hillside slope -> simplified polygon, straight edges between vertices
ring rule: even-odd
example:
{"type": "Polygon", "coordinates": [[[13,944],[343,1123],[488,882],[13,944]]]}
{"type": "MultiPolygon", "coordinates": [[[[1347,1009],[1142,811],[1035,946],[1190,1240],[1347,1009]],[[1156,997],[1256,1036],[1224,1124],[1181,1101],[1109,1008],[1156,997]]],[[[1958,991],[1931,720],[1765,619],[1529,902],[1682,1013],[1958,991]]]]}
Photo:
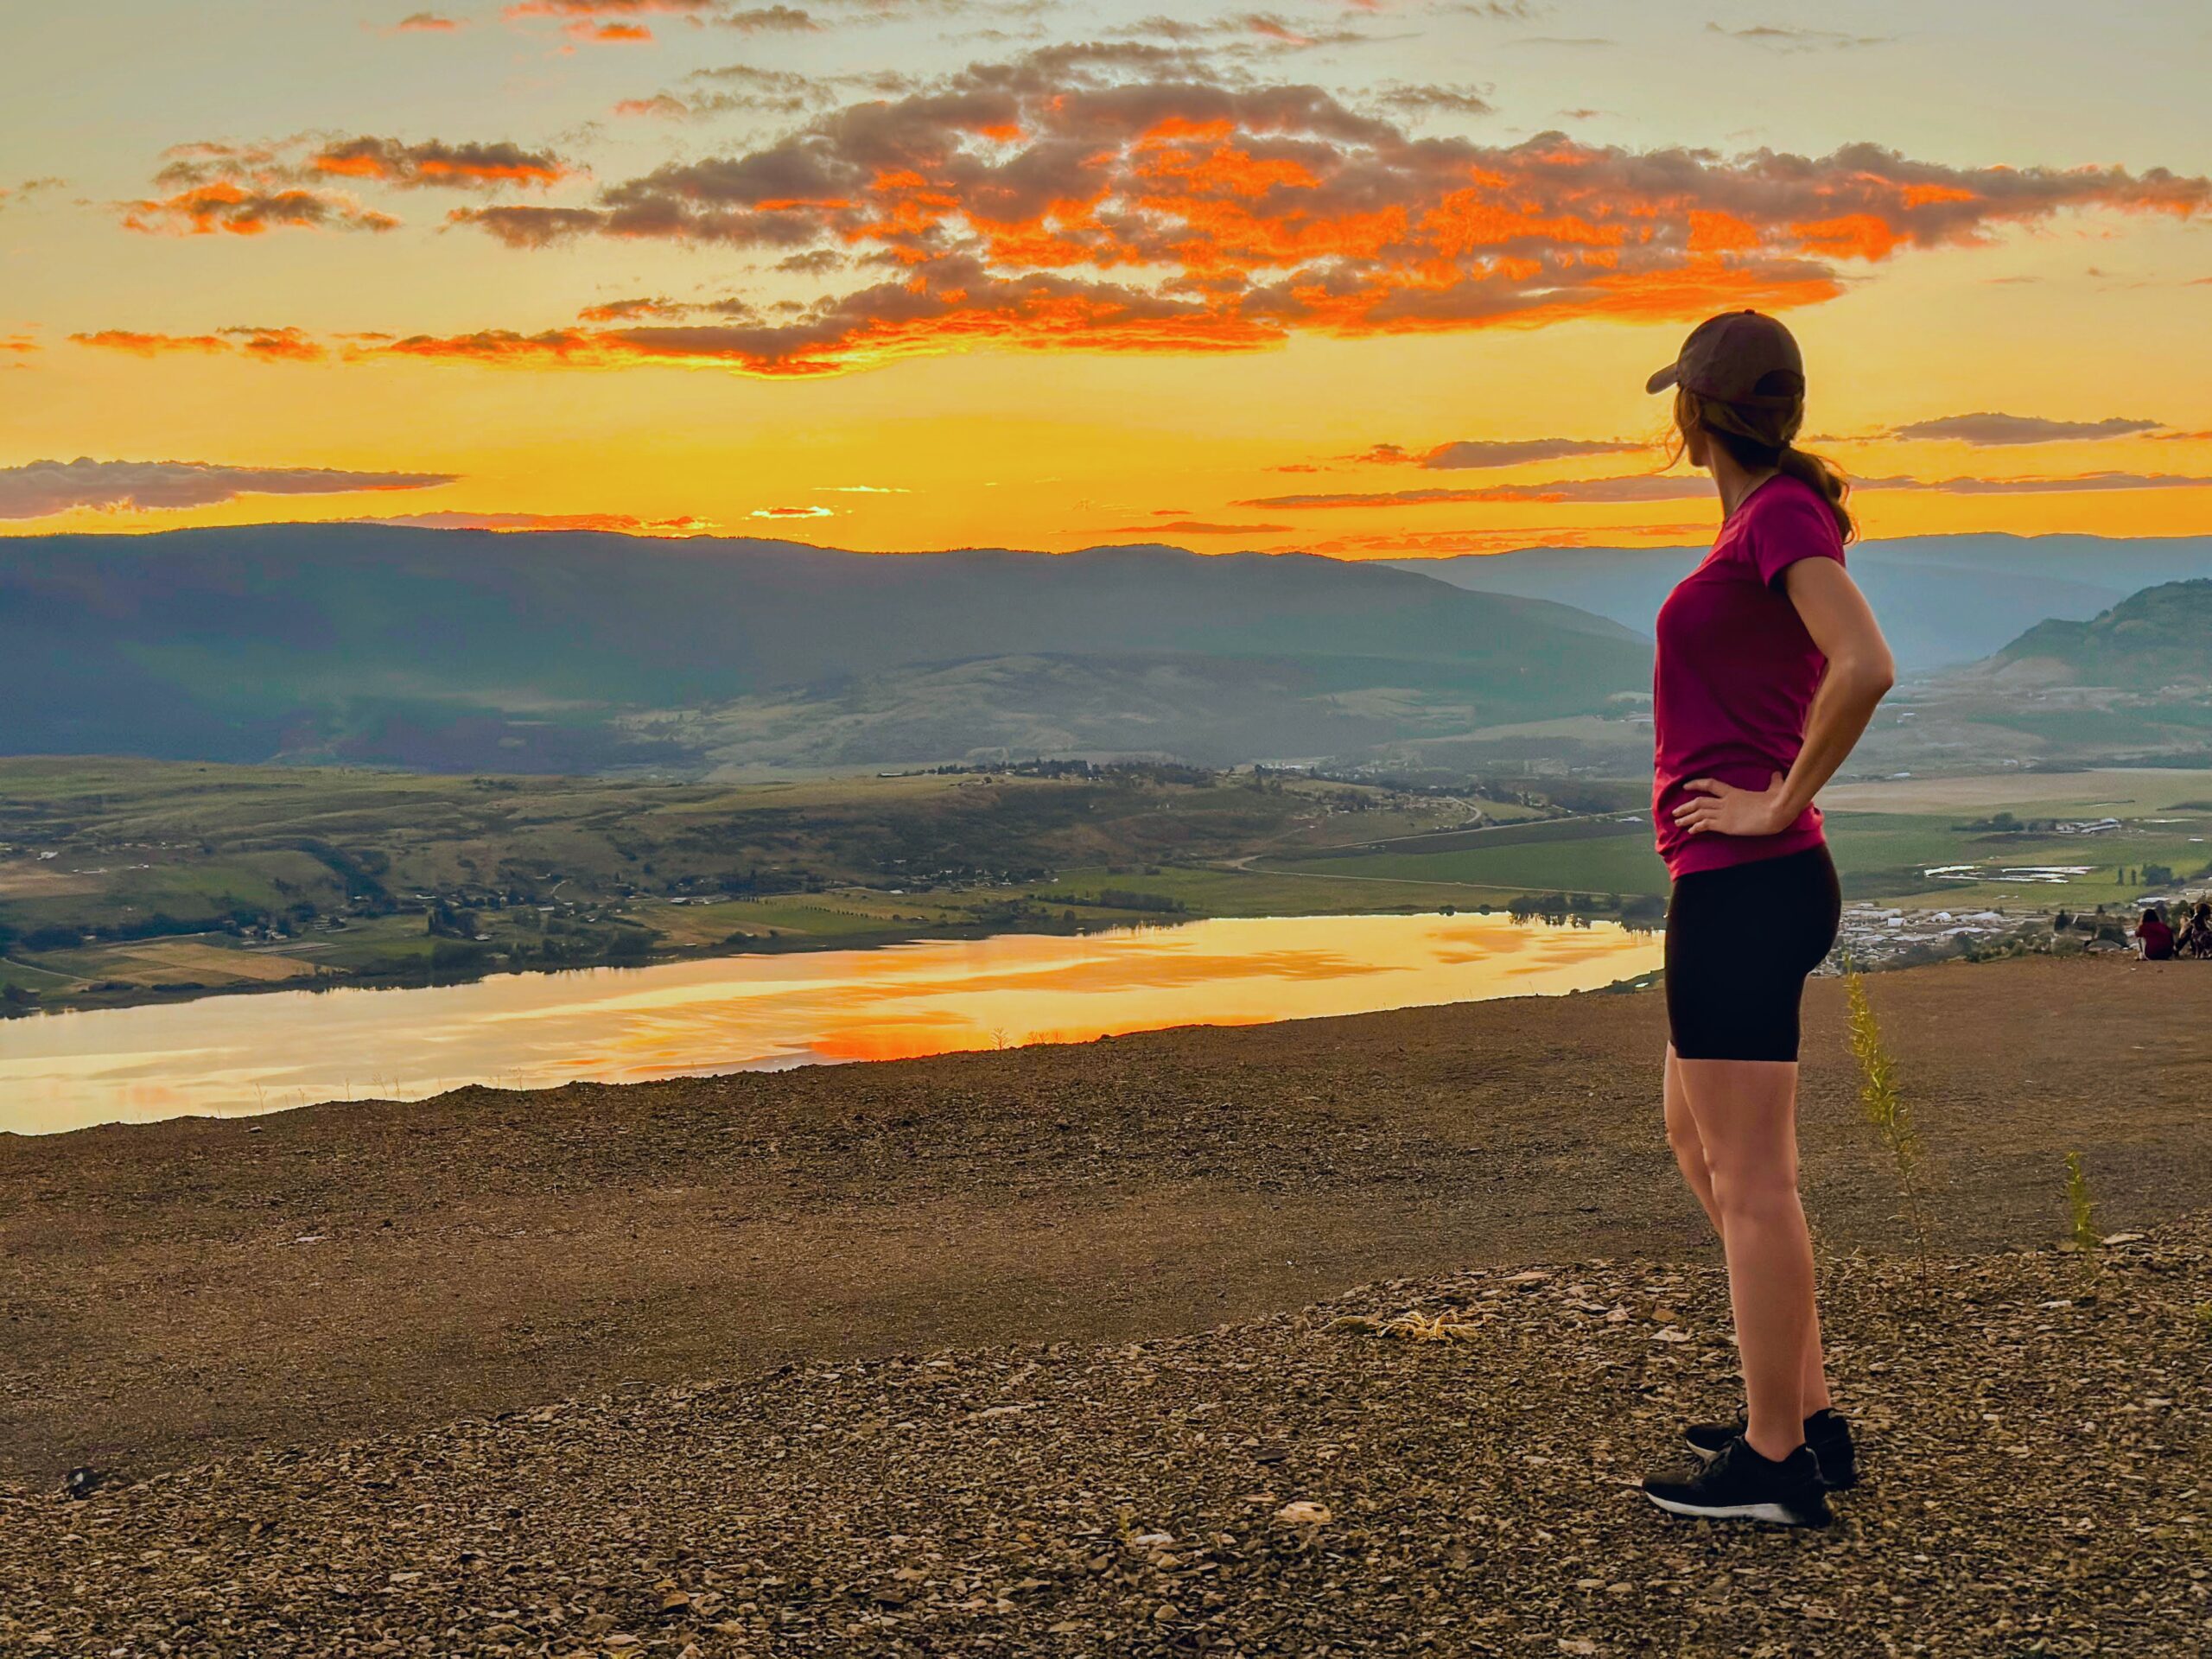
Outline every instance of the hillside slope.
{"type": "MultiPolygon", "coordinates": [[[[1987,657],[2045,618],[2086,620],[2147,585],[2212,574],[2212,537],[2123,539],[2072,535],[2023,537],[2002,533],[1904,537],[1863,543],[1849,550],[1849,563],[1879,618],[1901,664],[1910,671],[1964,664],[1987,657]]],[[[1651,549],[1532,548],[1505,554],[1391,562],[1396,566],[1471,589],[1546,599],[1586,609],[1649,635],[1653,617],[1669,588],[1704,555],[1702,546],[1651,549]]]]}
{"type": "Polygon", "coordinates": [[[1301,556],[1201,556],[1160,546],[1102,548],[1061,556],[984,550],[908,556],[863,555],[776,542],[564,534],[524,537],[362,525],[269,525],[130,537],[32,537],[0,542],[0,741],[10,753],[129,753],[181,759],[334,758],[454,769],[571,770],[643,762],[680,769],[701,763],[682,721],[642,732],[614,722],[643,711],[695,709],[775,693],[837,723],[840,763],[950,759],[1017,740],[1051,748],[1128,747],[1232,760],[1277,751],[1333,753],[1349,738],[1423,728],[1389,716],[1391,693],[1443,697],[1462,721],[1501,722],[1596,709],[1614,694],[1648,688],[1648,648],[1618,624],[1547,601],[1464,592],[1409,573],[1301,556]],[[1027,701],[1036,661],[1094,664],[1147,696],[1134,727],[1095,696],[1071,697],[1036,731],[1027,701]],[[979,692],[973,672],[938,719],[923,669],[1007,659],[1030,661],[1000,693],[979,692]],[[1225,742],[1219,715],[1224,696],[1254,702],[1257,683],[1272,712],[1225,742]],[[1346,725],[1335,713],[1345,699],[1382,712],[1346,725]],[[1098,728],[1061,717],[1103,711],[1098,728]]]}
{"type": "Polygon", "coordinates": [[[2167,583],[2140,591],[2088,620],[2045,620],[2021,635],[1995,656],[1997,666],[2034,664],[2051,670],[2067,681],[2145,692],[2212,683],[2212,579],[2167,583]]]}

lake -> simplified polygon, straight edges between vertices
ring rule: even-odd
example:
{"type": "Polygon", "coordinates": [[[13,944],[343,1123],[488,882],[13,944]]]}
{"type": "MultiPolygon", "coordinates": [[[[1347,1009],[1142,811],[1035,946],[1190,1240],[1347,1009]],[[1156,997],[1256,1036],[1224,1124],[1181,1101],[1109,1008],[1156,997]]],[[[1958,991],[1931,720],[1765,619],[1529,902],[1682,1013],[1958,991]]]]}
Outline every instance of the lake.
{"type": "Polygon", "coordinates": [[[416,1099],[472,1083],[537,1089],[578,1079],[617,1082],[1065,1041],[1191,1024],[1234,1025],[1598,988],[1659,967],[1661,940],[1606,923],[1573,928],[1479,914],[1223,918],[1076,935],[1026,935],[522,975],[430,988],[257,993],[118,1009],[37,1015],[0,1022],[0,1130],[34,1134],[190,1115],[237,1116],[346,1098],[416,1099]]]}

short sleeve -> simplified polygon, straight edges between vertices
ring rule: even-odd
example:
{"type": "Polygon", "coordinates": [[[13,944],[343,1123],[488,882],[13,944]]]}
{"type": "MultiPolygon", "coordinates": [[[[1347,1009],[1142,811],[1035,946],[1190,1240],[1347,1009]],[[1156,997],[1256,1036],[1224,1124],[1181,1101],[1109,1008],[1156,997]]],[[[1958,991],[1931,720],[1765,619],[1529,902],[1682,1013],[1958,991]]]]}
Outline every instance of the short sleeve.
{"type": "Polygon", "coordinates": [[[1821,498],[1810,486],[1784,477],[1762,488],[1757,495],[1764,496],[1777,485],[1785,486],[1768,500],[1754,500],[1758,508],[1747,527],[1744,552],[1764,585],[1773,587],[1789,566],[1806,557],[1824,557],[1845,563],[1844,544],[1833,513],[1821,498]]]}

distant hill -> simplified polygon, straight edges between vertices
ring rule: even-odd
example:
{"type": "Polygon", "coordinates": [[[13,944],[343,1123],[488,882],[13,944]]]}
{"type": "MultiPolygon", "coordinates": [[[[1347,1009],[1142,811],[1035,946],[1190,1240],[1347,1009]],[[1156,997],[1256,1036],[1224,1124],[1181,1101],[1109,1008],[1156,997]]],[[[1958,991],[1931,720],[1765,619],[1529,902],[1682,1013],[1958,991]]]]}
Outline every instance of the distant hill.
{"type": "Polygon", "coordinates": [[[1615,695],[1649,690],[1649,646],[1619,624],[1542,598],[1471,593],[1402,570],[1303,556],[1200,556],[1164,546],[1101,548],[1059,556],[985,549],[919,556],[862,555],[781,542],[475,532],[338,524],[195,530],[132,536],[0,539],[0,750],[236,760],[330,760],[452,770],[577,771],[645,765],[683,770],[748,763],[860,765],[960,759],[976,751],[1152,752],[1211,761],[1344,754],[1379,742],[1601,710],[1615,695]]]}
{"type": "Polygon", "coordinates": [[[1879,716],[1857,755],[1871,770],[1919,772],[1968,767],[2121,766],[2212,766],[2212,580],[2198,579],[2150,586],[2084,620],[2050,619],[2035,623],[1980,662],[1931,675],[1892,698],[1892,713],[1879,716]]]}
{"type": "Polygon", "coordinates": [[[2104,686],[2145,693],[2171,690],[2183,694],[2212,686],[2212,579],[2166,583],[2139,592],[2088,620],[2047,620],[2031,628],[1996,655],[1994,667],[2040,671],[2042,677],[2075,684],[2104,686]]]}
{"type": "MultiPolygon", "coordinates": [[[[1914,671],[1976,661],[1999,651],[2023,631],[2048,618],[2087,620],[2148,585],[2212,574],[2212,537],[2122,539],[2074,535],[1967,534],[1894,538],[1854,545],[1847,556],[1904,668],[1914,671]]],[[[1649,635],[1659,604],[1707,550],[1700,546],[1656,549],[1536,548],[1505,554],[1390,562],[1396,567],[1472,589],[1551,600],[1591,611],[1649,635]]]]}

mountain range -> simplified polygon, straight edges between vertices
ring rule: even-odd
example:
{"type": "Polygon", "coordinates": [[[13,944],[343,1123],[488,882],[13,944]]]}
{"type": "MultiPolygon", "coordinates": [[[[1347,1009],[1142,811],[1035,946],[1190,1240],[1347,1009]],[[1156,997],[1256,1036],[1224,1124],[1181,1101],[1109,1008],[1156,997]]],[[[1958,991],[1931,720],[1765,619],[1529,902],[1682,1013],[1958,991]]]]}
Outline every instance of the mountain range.
{"type": "MultiPolygon", "coordinates": [[[[1698,550],[1557,549],[1390,564],[1256,553],[1206,556],[1149,543],[1053,555],[986,549],[911,555],[861,554],[772,540],[474,532],[342,523],[0,540],[0,753],[128,753],[175,759],[349,762],[449,771],[582,772],[644,768],[695,775],[917,765],[1042,755],[1166,755],[1202,763],[1389,757],[1463,765],[1541,758],[1612,765],[1647,750],[1650,614],[1698,550]]],[[[2212,538],[1960,536],[1871,543],[1851,558],[1909,670],[1984,659],[1958,683],[1983,701],[2009,683],[2172,683],[2212,674],[2202,617],[2212,581],[2158,585],[2212,570],[2212,538]]]]}
{"type": "Polygon", "coordinates": [[[1347,753],[1426,729],[1450,732],[1594,710],[1649,690],[1648,646],[1620,624],[1545,600],[1469,592],[1403,571],[1304,556],[1200,556],[1166,546],[1125,546],[1055,556],[985,549],[914,556],[860,554],[779,542],[296,524],[0,541],[0,747],[14,752],[129,752],[169,758],[329,760],[465,771],[914,764],[1015,752],[1168,753],[1207,763],[1347,753]]]}
{"type": "Polygon", "coordinates": [[[2212,687],[2212,580],[2196,578],[2144,589],[2087,621],[2050,618],[2031,628],[1998,653],[1990,666],[1999,678],[2037,678],[2045,683],[2108,687],[2145,695],[2201,700],[2212,687]]]}
{"type": "MultiPolygon", "coordinates": [[[[1990,656],[2045,619],[2086,620],[2148,586],[2212,575],[2212,537],[2119,539],[2076,535],[2018,536],[1988,533],[1904,537],[1860,543],[1847,550],[1847,562],[1880,620],[1901,667],[1910,673],[1969,663],[1990,656]]],[[[1505,554],[1393,561],[1396,568],[1433,576],[1466,588],[1555,601],[1603,615],[1649,637],[1656,610],[1673,585],[1704,556],[1703,547],[1535,549],[1505,554]]]]}

